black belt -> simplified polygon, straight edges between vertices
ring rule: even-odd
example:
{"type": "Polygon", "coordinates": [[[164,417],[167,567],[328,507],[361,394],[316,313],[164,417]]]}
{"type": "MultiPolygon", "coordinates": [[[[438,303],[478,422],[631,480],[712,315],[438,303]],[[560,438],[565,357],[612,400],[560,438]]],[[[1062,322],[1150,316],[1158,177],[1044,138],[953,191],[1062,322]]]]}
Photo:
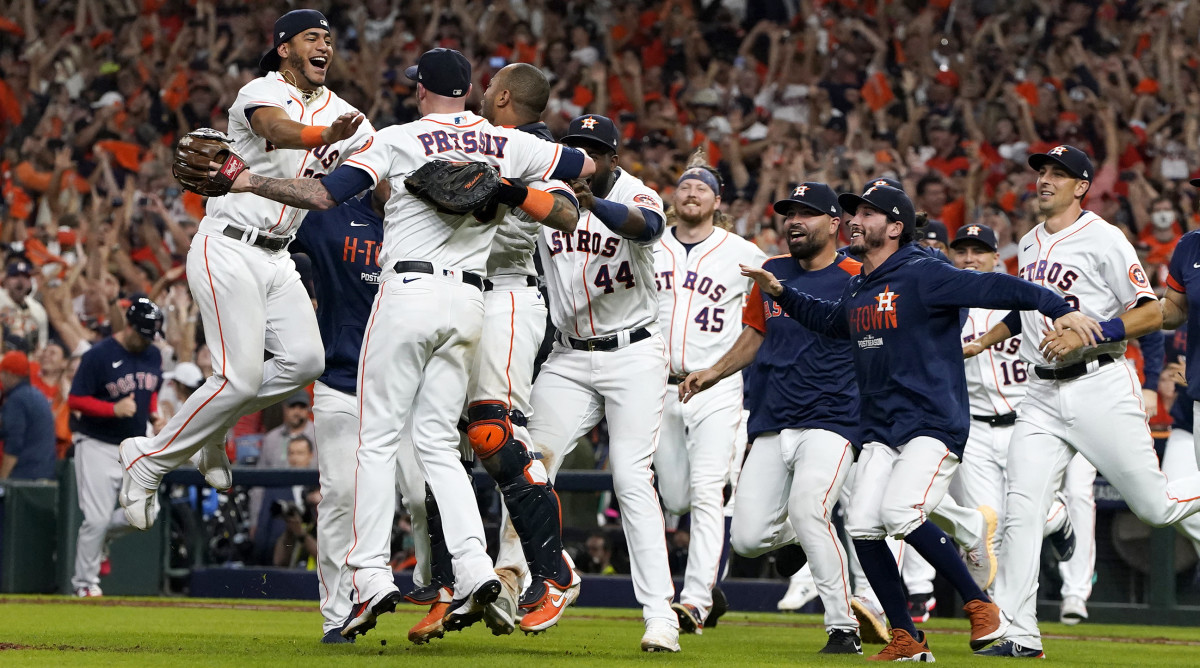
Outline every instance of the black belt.
{"type": "Polygon", "coordinates": [[[687,378],[687,374],[680,375],[670,374],[668,380],[668,385],[679,385],[683,383],[687,378]]]}
{"type": "MultiPolygon", "coordinates": [[[[417,273],[434,274],[435,272],[432,263],[421,261],[398,261],[394,266],[394,270],[396,274],[409,273],[417,273]]],[[[462,278],[463,282],[482,290],[484,281],[479,275],[468,271],[458,271],[462,278]]],[[[444,269],[442,271],[443,275],[453,275],[454,270],[444,269]]]]}
{"type": "Polygon", "coordinates": [[[971,415],[973,420],[984,422],[994,426],[1011,426],[1015,424],[1017,416],[1015,411],[1000,415],[971,415]]]}
{"type": "MultiPolygon", "coordinates": [[[[619,339],[617,335],[608,336],[589,339],[577,339],[563,335],[566,343],[576,350],[587,351],[609,351],[617,349],[619,345],[619,339]]],[[[629,333],[629,343],[632,344],[649,338],[651,334],[647,328],[643,327],[629,333]]]]}
{"type": "MultiPolygon", "coordinates": [[[[1043,380],[1054,380],[1063,381],[1078,378],[1088,372],[1086,360],[1062,367],[1034,366],[1034,372],[1037,377],[1043,380]]],[[[1101,354],[1096,359],[1100,368],[1116,361],[1111,355],[1101,354]]]]}
{"type": "MultiPolygon", "coordinates": [[[[483,279],[483,290],[485,292],[494,290],[494,283],[489,279],[483,279]]],[[[536,278],[532,276],[526,276],[526,287],[538,287],[538,282],[536,278]]]]}
{"type": "MultiPolygon", "coordinates": [[[[291,237],[266,237],[259,235],[249,242],[253,245],[275,252],[282,250],[288,246],[292,239],[291,237]]],[[[233,239],[242,240],[246,230],[232,225],[226,225],[221,232],[226,236],[233,239]]]]}

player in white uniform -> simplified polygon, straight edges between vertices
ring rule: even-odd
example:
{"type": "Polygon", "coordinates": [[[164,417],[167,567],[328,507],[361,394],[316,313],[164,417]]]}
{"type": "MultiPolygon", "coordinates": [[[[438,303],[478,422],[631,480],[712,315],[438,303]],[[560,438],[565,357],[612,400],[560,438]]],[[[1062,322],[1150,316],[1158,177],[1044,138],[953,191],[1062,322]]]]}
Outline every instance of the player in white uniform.
{"type": "MultiPolygon", "coordinates": [[[[531,400],[535,416],[529,427],[533,443],[552,479],[578,438],[607,415],[610,440],[609,459],[630,555],[634,592],[642,605],[647,627],[640,646],[647,651],[678,651],[678,621],[670,606],[674,591],[668,565],[663,519],[650,468],[656,444],[666,391],[668,364],[666,345],[658,329],[653,247],[663,230],[664,216],[660,197],[635,177],[618,169],[618,132],[610,119],[588,114],[573,120],[562,142],[583,148],[594,158],[598,168],[589,183],[572,182],[581,205],[581,217],[574,235],[544,229],[538,248],[548,286],[552,322],[558,331],[554,347],[535,382],[531,400]]],[[[496,566],[521,569],[519,553],[506,532],[496,566]]],[[[565,594],[554,592],[557,601],[565,594]]]]}
{"type": "MultiPolygon", "coordinates": [[[[1009,452],[1007,505],[997,588],[997,601],[1015,617],[1003,641],[980,653],[991,656],[1043,656],[1036,616],[1036,599],[1040,540],[1053,495],[1073,454],[1080,451],[1119,492],[1139,519],[1157,527],[1172,524],[1200,509],[1200,475],[1168,483],[1157,465],[1137,377],[1122,360],[1126,337],[1136,337],[1160,327],[1163,317],[1134,250],[1118,229],[1080,206],[1095,172],[1090,160],[1080,149],[1064,145],[1030,157],[1029,163],[1039,174],[1036,184],[1038,210],[1044,220],[1020,240],[1019,275],[1059,294],[1102,323],[1098,344],[1089,345],[1078,332],[1050,333],[1039,347],[1032,334],[1023,338],[1020,356],[1032,369],[1027,395],[1022,403],[1009,452]]],[[[996,344],[1018,329],[1032,333],[1044,330],[1047,322],[1034,312],[1020,313],[1019,325],[1000,324],[978,340],[983,348],[996,344]]]]}
{"type": "MultiPolygon", "coordinates": [[[[512,627],[494,603],[502,588],[485,550],[483,529],[470,480],[459,460],[457,422],[466,399],[468,375],[474,361],[483,322],[483,276],[495,226],[470,214],[445,214],[407,191],[403,178],[431,160],[486,162],[498,168],[501,177],[524,181],[571,178],[590,174],[595,166],[583,152],[553,144],[523,132],[496,126],[463,108],[470,89],[470,62],[458,51],[438,48],[427,52],[405,73],[416,82],[421,120],[381,130],[340,168],[321,181],[267,178],[251,173],[240,174],[233,190],[254,192],[292,206],[326,209],[386,179],[392,192],[385,208],[380,285],[362,347],[358,380],[361,423],[357,460],[353,520],[355,540],[345,560],[351,569],[356,602],[342,634],[350,638],[374,628],[378,614],[393,611],[400,598],[387,563],[395,500],[394,468],[398,442],[410,422],[418,457],[438,507],[455,578],[455,597],[444,619],[445,630],[458,630],[484,618],[494,633],[510,632],[512,627]]],[[[498,194],[498,201],[521,209],[540,220],[550,215],[556,202],[550,193],[507,183],[498,194]]],[[[485,461],[504,440],[471,441],[476,453],[485,461]]],[[[500,433],[511,429],[505,419],[492,425],[500,433]]]]}
{"type": "MultiPolygon", "coordinates": [[[[233,483],[223,441],[226,430],[241,416],[265,407],[315,380],[323,370],[324,353],[314,311],[286,248],[307,211],[247,193],[210,199],[187,259],[188,283],[202,317],[213,364],[213,375],[193,393],[157,436],[126,439],[119,453],[125,472],[119,499],[132,526],[148,529],[158,512],[157,489],[163,475],[192,458],[212,486],[225,490],[233,483]]],[[[259,63],[268,74],[243,86],[229,112],[229,133],[235,150],[257,173],[279,178],[319,179],[341,163],[373,130],[360,113],[323,85],[334,52],[326,18],[315,10],[294,10],[275,22],[275,46],[259,63]]]]}
{"type": "Polygon", "coordinates": [[[686,405],[679,398],[678,387],[690,372],[708,368],[733,345],[742,331],[738,320],[753,281],[741,275],[739,265],[761,266],[767,256],[751,242],[713,224],[720,202],[721,187],[716,171],[703,165],[688,167],[677,182],[673,212],[676,223],[668,228],[654,249],[659,326],[669,345],[670,377],[659,442],[653,458],[659,491],[667,511],[679,516],[691,511],[690,540],[684,586],[674,607],[683,632],[701,633],[713,603],[712,588],[716,583],[724,539],[723,492],[735,454],[742,417],[743,387],[741,374],[734,373],[686,405]]]}

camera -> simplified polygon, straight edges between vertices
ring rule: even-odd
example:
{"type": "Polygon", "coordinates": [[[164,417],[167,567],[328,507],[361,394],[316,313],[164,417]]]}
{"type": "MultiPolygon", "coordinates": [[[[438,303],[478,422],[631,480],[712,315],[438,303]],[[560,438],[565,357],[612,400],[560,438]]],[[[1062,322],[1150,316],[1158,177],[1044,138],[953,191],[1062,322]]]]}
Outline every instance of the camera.
{"type": "Polygon", "coordinates": [[[293,502],[282,500],[275,500],[270,507],[270,512],[272,517],[302,516],[303,514],[300,508],[293,502]]]}

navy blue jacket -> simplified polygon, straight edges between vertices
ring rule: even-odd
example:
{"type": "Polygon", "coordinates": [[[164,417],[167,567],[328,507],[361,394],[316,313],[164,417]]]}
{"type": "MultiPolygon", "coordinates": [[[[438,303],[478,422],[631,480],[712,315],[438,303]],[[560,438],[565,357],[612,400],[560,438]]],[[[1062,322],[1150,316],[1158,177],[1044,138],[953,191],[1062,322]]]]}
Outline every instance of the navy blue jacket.
{"type": "Polygon", "coordinates": [[[357,370],[361,346],[366,326],[378,287],[379,273],[378,257],[383,237],[383,221],[371,207],[371,192],[363,196],[353,198],[329,211],[310,211],[289,249],[294,253],[301,252],[309,257],[313,265],[318,325],[325,348],[325,371],[318,380],[331,388],[350,394],[356,393],[357,370]]]}
{"type": "Polygon", "coordinates": [[[1074,311],[1063,299],[1044,288],[1005,274],[961,271],[911,245],[898,250],[870,274],[861,273],[849,281],[839,301],[823,300],[788,287],[776,300],[787,314],[809,328],[832,337],[851,339],[860,397],[860,408],[864,442],[874,441],[898,448],[918,436],[936,437],[960,458],[969,432],[969,407],[961,349],[960,309],[971,307],[1025,310],[1036,309],[1054,319],[1074,311]]]}
{"type": "MultiPolygon", "coordinates": [[[[828,430],[843,436],[856,447],[861,447],[858,389],[852,369],[852,344],[844,338],[831,338],[804,327],[785,315],[775,300],[755,287],[747,301],[743,323],[763,334],[764,338],[749,371],[745,406],[750,412],[747,428],[750,442],[760,434],[791,429],[812,428],[828,430]]],[[[830,302],[840,299],[848,283],[860,272],[861,263],[840,254],[831,266],[812,272],[805,271],[790,255],[769,258],[763,266],[787,286],[830,302]]]]}
{"type": "Polygon", "coordinates": [[[10,474],[10,479],[22,480],[51,479],[55,478],[55,421],[47,398],[25,379],[6,393],[0,415],[0,436],[4,441],[4,454],[17,457],[18,461],[10,474]]]}
{"type": "Polygon", "coordinates": [[[161,384],[162,364],[161,353],[157,347],[151,346],[136,354],[129,351],[114,338],[110,336],[93,345],[81,358],[79,367],[73,379],[69,395],[77,397],[92,397],[112,404],[133,393],[137,411],[132,417],[120,418],[114,416],[100,417],[83,414],[71,421],[71,430],[110,444],[119,444],[127,438],[146,435],[153,403],[161,384]]]}

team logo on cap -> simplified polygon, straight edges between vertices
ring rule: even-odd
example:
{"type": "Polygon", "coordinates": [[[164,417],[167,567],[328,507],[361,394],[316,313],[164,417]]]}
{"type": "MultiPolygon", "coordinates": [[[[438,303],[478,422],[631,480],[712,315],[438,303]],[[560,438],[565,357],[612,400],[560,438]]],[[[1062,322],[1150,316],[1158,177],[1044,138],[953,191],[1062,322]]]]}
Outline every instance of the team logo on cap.
{"type": "Polygon", "coordinates": [[[882,180],[878,180],[872,183],[873,186],[884,186],[888,185],[886,181],[882,180]]]}
{"type": "Polygon", "coordinates": [[[1048,151],[1049,156],[1050,155],[1060,156],[1068,151],[1066,146],[1058,146],[1048,151]]]}
{"type": "Polygon", "coordinates": [[[978,236],[981,232],[981,228],[976,225],[971,225],[966,229],[966,233],[970,236],[978,236]]]}
{"type": "Polygon", "coordinates": [[[593,117],[588,117],[581,122],[581,126],[586,129],[590,130],[594,130],[598,123],[593,117]]]}
{"type": "Polygon", "coordinates": [[[804,197],[809,187],[805,185],[800,185],[795,188],[793,192],[793,197],[804,197]]]}
{"type": "Polygon", "coordinates": [[[872,186],[867,190],[863,193],[863,197],[865,197],[873,192],[877,189],[877,186],[872,186]]]}

